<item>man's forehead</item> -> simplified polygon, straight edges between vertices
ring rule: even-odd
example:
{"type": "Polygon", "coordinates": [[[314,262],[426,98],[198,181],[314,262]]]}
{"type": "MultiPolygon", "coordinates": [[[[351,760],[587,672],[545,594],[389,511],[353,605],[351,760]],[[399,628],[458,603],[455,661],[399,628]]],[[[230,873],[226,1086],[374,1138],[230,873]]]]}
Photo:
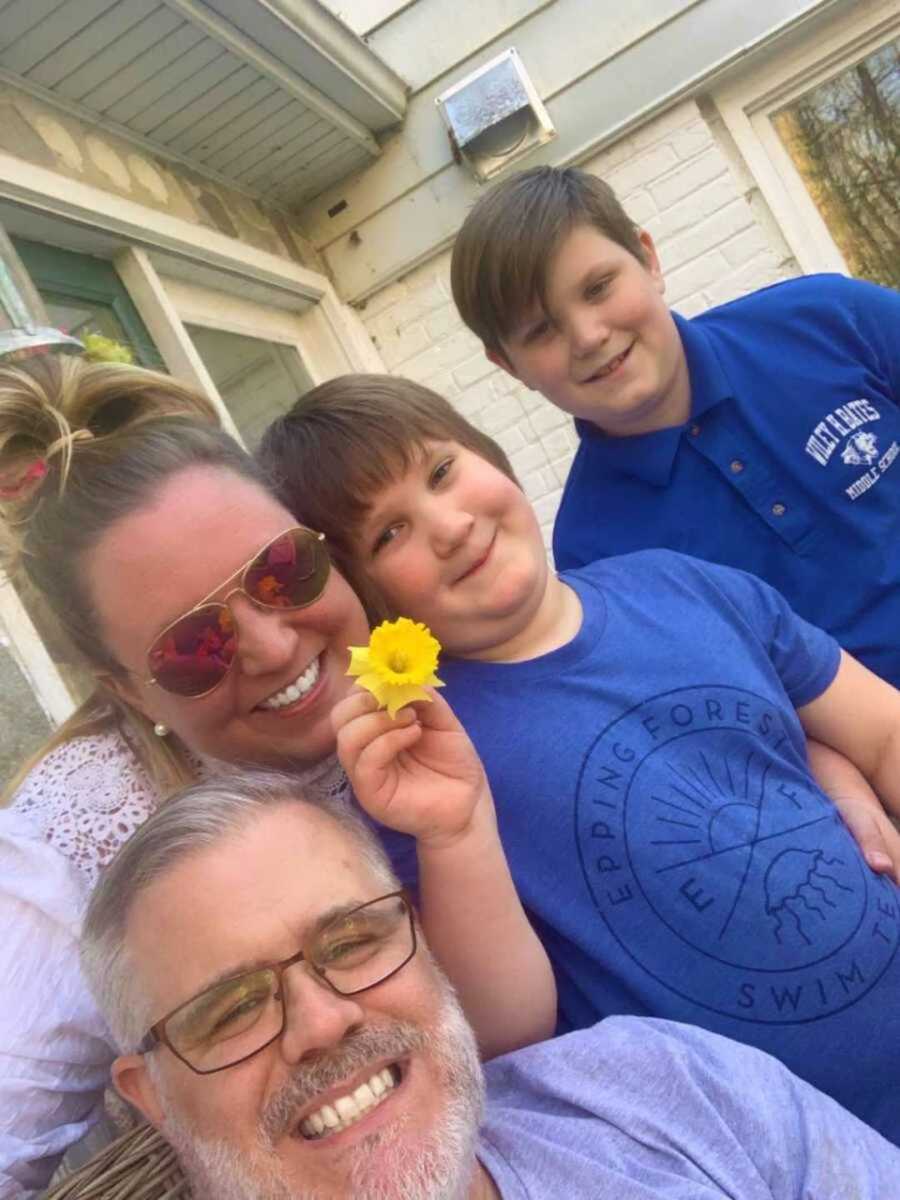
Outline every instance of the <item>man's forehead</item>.
{"type": "Polygon", "coordinates": [[[183,857],[138,895],[129,915],[127,937],[130,953],[156,1004],[173,1006],[215,980],[295,953],[310,930],[329,913],[376,897],[380,886],[349,835],[328,815],[303,804],[286,805],[262,813],[251,824],[183,857]]]}

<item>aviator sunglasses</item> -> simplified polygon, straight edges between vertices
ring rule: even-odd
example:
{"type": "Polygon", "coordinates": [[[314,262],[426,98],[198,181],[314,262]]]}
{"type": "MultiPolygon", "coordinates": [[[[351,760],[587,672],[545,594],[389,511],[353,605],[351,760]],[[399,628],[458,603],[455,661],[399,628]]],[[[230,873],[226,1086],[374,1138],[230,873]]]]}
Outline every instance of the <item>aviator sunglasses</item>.
{"type": "Polygon", "coordinates": [[[227,601],[238,591],[262,609],[297,610],[312,604],[321,597],[329,577],[331,564],[325,544],[325,535],[302,527],[295,527],[285,531],[268,543],[247,563],[211,594],[226,586],[231,579],[238,580],[221,602],[205,600],[167,626],[152,642],[147,652],[149,682],[172,694],[195,699],[207,695],[222,683],[235,661],[238,647],[237,629],[227,601]]]}

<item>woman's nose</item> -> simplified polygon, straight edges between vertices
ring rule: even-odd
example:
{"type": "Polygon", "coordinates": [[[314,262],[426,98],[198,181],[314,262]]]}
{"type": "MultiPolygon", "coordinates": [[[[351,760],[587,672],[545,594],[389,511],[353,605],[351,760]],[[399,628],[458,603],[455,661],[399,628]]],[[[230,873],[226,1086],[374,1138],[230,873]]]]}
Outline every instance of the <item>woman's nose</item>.
{"type": "Polygon", "coordinates": [[[245,596],[236,594],[228,598],[238,636],[238,668],[247,675],[263,675],[280,669],[294,657],[297,643],[297,631],[289,614],[283,610],[265,610],[255,605],[245,596]]]}

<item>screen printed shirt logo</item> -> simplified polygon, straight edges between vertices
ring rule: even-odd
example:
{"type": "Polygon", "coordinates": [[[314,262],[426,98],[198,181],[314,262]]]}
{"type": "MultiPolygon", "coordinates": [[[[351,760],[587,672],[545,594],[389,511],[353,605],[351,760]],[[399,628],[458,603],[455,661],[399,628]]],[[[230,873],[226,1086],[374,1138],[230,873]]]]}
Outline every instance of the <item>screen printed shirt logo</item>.
{"type": "Polygon", "coordinates": [[[867,432],[861,432],[853,435],[848,440],[841,452],[841,460],[848,465],[868,465],[875,461],[879,456],[877,439],[874,434],[867,432]]]}
{"type": "Polygon", "coordinates": [[[881,419],[882,414],[870,401],[860,398],[836,408],[815,425],[805,444],[805,450],[819,465],[825,467],[837,459],[848,468],[866,467],[864,472],[841,482],[844,493],[851,501],[855,501],[877,483],[891,466],[900,452],[900,444],[896,439],[880,436],[864,426],[881,419]]]}
{"type": "Polygon", "coordinates": [[[900,938],[896,887],[870,872],[832,804],[806,780],[803,769],[778,752],[790,736],[777,709],[762,697],[739,689],[712,685],[691,687],[649,698],[608,727],[593,743],[582,768],[576,802],[577,834],[583,873],[596,908],[622,949],[658,982],[685,999],[725,1016],[761,1023],[808,1022],[852,1006],[873,987],[893,960],[900,938]]]}

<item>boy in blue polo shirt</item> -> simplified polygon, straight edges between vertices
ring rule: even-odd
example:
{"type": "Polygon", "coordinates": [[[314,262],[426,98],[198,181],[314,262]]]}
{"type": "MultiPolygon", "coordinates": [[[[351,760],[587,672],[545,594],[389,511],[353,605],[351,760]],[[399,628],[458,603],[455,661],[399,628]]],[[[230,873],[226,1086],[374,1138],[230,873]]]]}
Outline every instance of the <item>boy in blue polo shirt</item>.
{"type": "MultiPolygon", "coordinates": [[[[618,556],[557,576],[549,569],[538,524],[500,449],[427,388],[389,376],[351,376],[321,384],[267,431],[260,452],[282,498],[300,519],[325,532],[336,561],[353,584],[392,611],[426,622],[446,650],[439,671],[448,699],[481,755],[493,791],[499,832],[515,884],[555,967],[562,1027],[586,1027],[606,1014],[637,1013],[693,1023],[765,1049],[899,1143],[900,996],[900,894],[894,882],[873,874],[808,768],[805,733],[853,760],[895,811],[900,812],[900,694],[842,652],[831,637],[797,617],[778,593],[751,575],[662,550],[618,556]]],[[[409,735],[408,717],[396,726],[363,694],[341,705],[343,756],[362,802],[392,825],[390,788],[375,786],[379,807],[360,783],[359,766],[366,757],[378,777],[409,735]]],[[[495,914],[475,918],[458,900],[467,887],[444,876],[440,899],[460,927],[443,941],[456,962],[474,952],[495,914]]],[[[386,831],[385,841],[401,880],[416,885],[418,850],[410,838],[386,831]]],[[[538,1000],[528,985],[510,978],[524,1011],[538,1000]]],[[[433,809],[440,801],[423,775],[423,800],[433,809]]]]}
{"type": "Polygon", "coordinates": [[[453,296],[463,319],[482,341],[492,361],[574,417],[580,441],[554,528],[554,553],[559,569],[582,566],[604,556],[663,546],[752,572],[775,586],[802,617],[825,629],[873,671],[900,687],[900,460],[900,294],[833,274],[782,282],[687,320],[668,309],[663,298],[664,282],[652,238],[631,221],[606,183],[580,170],[539,167],[501,182],[474,206],[455,241],[452,265],[453,296]]]}

